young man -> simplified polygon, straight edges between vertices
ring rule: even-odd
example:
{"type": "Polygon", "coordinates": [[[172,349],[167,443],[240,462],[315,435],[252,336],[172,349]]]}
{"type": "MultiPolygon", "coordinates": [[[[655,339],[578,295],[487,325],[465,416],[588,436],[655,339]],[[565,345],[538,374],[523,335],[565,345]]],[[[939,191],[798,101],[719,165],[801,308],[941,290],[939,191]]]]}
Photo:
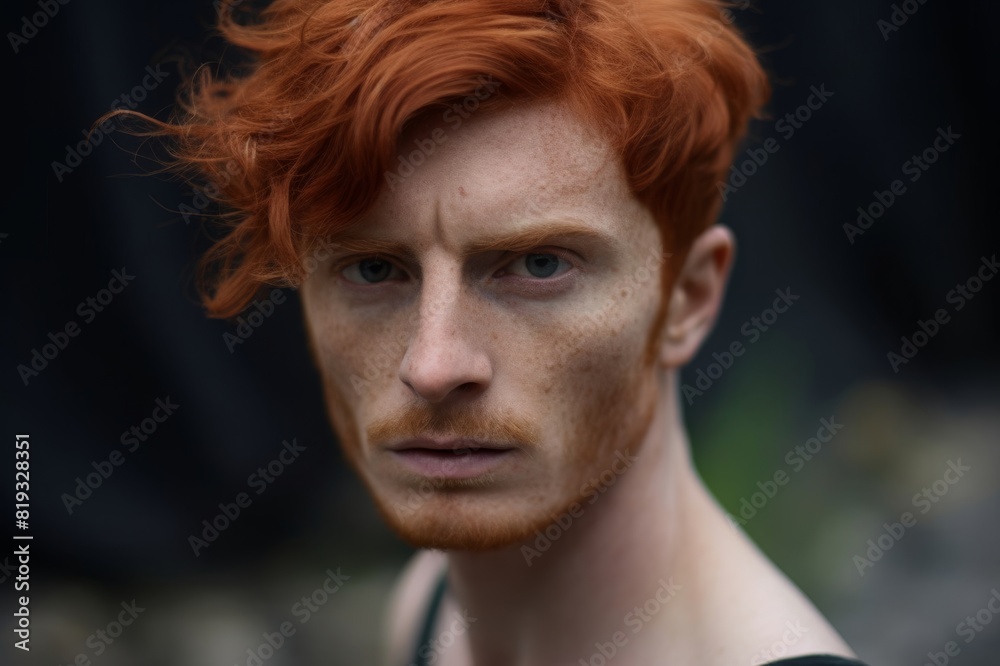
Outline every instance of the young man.
{"type": "Polygon", "coordinates": [[[705,0],[376,0],[278,0],[250,26],[223,17],[223,34],[258,57],[259,64],[243,79],[196,82],[184,116],[156,131],[174,139],[179,163],[214,181],[218,200],[232,210],[232,228],[205,259],[206,305],[212,316],[234,316],[266,284],[300,285],[310,345],[322,377],[330,417],[345,454],[388,524],[419,551],[400,581],[391,605],[386,663],[452,666],[855,664],[851,650],[805,596],[729,521],[692,466],[679,405],[678,374],[708,335],[721,303],[733,254],[732,234],[715,223],[725,173],[747,125],[769,95],[767,79],[724,8],[705,0]]]}
{"type": "MultiPolygon", "coordinates": [[[[325,382],[331,413],[350,461],[367,485],[387,522],[411,543],[433,549],[418,554],[401,580],[392,609],[388,665],[605,664],[739,664],[763,663],[775,644],[790,655],[853,653],[806,598],[729,521],[692,468],[678,404],[677,372],[707,335],[721,300],[732,252],[732,236],[723,227],[710,227],[696,237],[666,296],[659,286],[661,242],[651,216],[630,194],[619,164],[559,104],[544,102],[472,119],[402,184],[379,200],[359,234],[309,277],[302,291],[310,335],[325,382]],[[445,595],[427,631],[428,601],[446,571],[445,595]],[[654,331],[657,309],[668,296],[665,321],[654,331]],[[533,213],[530,202],[545,195],[546,207],[533,213]]],[[[434,130],[414,125],[400,144],[407,147],[434,130]]]]}

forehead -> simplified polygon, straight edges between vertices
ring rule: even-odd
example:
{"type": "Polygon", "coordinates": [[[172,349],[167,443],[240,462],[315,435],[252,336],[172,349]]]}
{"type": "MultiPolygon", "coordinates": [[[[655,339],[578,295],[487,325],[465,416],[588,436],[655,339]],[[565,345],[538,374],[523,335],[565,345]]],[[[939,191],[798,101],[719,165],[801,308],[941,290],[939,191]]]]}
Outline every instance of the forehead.
{"type": "Polygon", "coordinates": [[[402,229],[415,244],[434,242],[468,244],[490,232],[534,229],[544,222],[571,220],[583,223],[624,240],[643,235],[649,230],[636,231],[634,219],[644,212],[629,190],[621,164],[600,134],[574,116],[565,106],[555,101],[537,101],[479,115],[445,110],[428,111],[405,129],[398,142],[393,171],[386,174],[387,181],[374,206],[355,235],[397,238],[402,229]]]}

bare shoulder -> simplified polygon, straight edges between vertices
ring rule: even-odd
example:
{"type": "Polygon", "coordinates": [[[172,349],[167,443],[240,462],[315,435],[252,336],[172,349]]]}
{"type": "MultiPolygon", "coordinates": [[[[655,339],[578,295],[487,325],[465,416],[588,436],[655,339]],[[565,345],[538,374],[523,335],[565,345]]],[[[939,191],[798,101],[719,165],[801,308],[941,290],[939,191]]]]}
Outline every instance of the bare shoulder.
{"type": "Polygon", "coordinates": [[[733,647],[737,648],[734,658],[744,662],[749,654],[751,664],[765,664],[780,659],[819,654],[827,654],[856,659],[857,656],[823,614],[795,583],[786,577],[775,564],[765,559],[762,563],[745,568],[753,573],[740,584],[734,581],[730,588],[730,608],[733,612],[733,647]],[[733,594],[734,589],[741,589],[741,593],[733,594]]]}
{"type": "Polygon", "coordinates": [[[385,626],[385,666],[406,666],[409,662],[433,587],[441,573],[447,565],[446,555],[442,551],[420,550],[412,556],[401,572],[394,586],[387,608],[385,626]]]}
{"type": "Polygon", "coordinates": [[[696,560],[694,591],[697,595],[697,616],[705,628],[702,644],[716,646],[713,663],[767,664],[780,659],[819,654],[856,658],[855,653],[810,598],[756,544],[745,532],[713,518],[705,540],[699,544],[700,557],[696,560]]]}

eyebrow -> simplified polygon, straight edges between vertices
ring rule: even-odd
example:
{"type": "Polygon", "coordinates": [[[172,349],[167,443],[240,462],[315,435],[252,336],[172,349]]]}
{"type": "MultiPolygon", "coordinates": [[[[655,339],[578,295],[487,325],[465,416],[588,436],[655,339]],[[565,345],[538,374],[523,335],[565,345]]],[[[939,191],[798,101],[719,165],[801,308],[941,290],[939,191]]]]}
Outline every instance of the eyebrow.
{"type": "MultiPolygon", "coordinates": [[[[521,252],[554,242],[567,240],[584,242],[589,244],[600,243],[612,246],[618,245],[618,238],[571,219],[545,222],[530,228],[494,234],[472,241],[463,248],[463,258],[482,253],[493,251],[521,252]]],[[[416,258],[412,249],[408,243],[390,239],[372,238],[356,235],[350,235],[331,241],[331,245],[337,249],[362,254],[396,254],[412,259],[416,258]]]]}

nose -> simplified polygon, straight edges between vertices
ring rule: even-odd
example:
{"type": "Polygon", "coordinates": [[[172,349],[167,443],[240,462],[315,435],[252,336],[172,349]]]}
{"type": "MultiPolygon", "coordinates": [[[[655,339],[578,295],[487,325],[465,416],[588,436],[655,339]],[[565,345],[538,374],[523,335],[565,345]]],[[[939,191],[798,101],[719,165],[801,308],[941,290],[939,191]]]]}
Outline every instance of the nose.
{"type": "Polygon", "coordinates": [[[431,403],[440,403],[454,394],[480,392],[488,386],[492,376],[492,364],[483,346],[482,315],[476,313],[468,298],[463,296],[461,288],[457,286],[447,291],[439,290],[435,295],[425,292],[421,298],[415,332],[401,362],[398,376],[415,394],[431,403]]]}

